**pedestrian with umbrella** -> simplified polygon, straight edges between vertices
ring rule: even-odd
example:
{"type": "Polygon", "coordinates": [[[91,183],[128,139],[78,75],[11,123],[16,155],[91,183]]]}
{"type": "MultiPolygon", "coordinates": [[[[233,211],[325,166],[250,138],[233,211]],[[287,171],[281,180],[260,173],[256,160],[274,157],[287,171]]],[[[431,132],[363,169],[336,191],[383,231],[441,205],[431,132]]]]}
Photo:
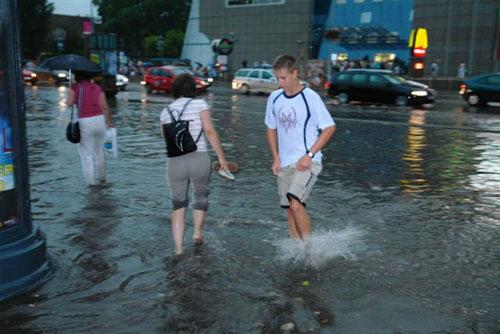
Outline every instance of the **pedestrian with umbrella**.
{"type": "Polygon", "coordinates": [[[68,55],[62,55],[50,58],[43,62],[41,66],[54,70],[69,70],[71,79],[71,72],[74,72],[75,76],[76,84],[72,85],[70,79],[70,93],[67,99],[67,104],[69,107],[76,105],[78,109],[78,119],[80,130],[80,141],[78,144],[78,150],[81,160],[84,177],[87,185],[92,186],[106,183],[105,168],[104,145],[106,129],[112,127],[109,109],[104,93],[100,87],[92,81],[94,76],[102,72],[101,68],[95,63],[82,56],[71,54],[68,55]]]}

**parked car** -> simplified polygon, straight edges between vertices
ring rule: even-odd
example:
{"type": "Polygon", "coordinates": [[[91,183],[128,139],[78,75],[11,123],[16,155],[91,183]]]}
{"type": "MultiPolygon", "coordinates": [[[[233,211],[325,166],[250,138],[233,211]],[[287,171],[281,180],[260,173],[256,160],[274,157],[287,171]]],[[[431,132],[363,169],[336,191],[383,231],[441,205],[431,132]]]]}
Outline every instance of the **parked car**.
{"type": "Polygon", "coordinates": [[[38,80],[37,75],[36,73],[32,71],[27,69],[23,69],[23,79],[24,83],[28,83],[32,85],[36,84],[37,80],[38,80]]]}
{"type": "Polygon", "coordinates": [[[436,91],[428,86],[419,82],[408,80],[388,70],[360,69],[355,69],[335,74],[328,87],[328,95],[343,104],[353,101],[386,104],[395,104],[399,106],[433,104],[436,97],[436,91]]]}
{"type": "Polygon", "coordinates": [[[210,84],[205,80],[195,75],[190,69],[186,67],[168,66],[162,66],[158,67],[154,67],[148,68],[144,76],[144,79],[141,83],[145,85],[148,93],[155,91],[159,91],[170,92],[172,85],[173,81],[177,75],[184,73],[188,73],[193,75],[196,84],[196,88],[198,92],[202,92],[206,91],[210,84]]]}
{"type": "MultiPolygon", "coordinates": [[[[279,84],[276,78],[272,69],[265,67],[267,68],[245,68],[241,69],[236,72],[232,81],[232,89],[240,92],[243,94],[248,94],[252,92],[257,93],[270,93],[275,90],[279,88],[279,84]]],[[[301,84],[305,87],[309,87],[308,86],[307,82],[301,80],[301,84]]]]}
{"type": "Polygon", "coordinates": [[[116,74],[116,87],[120,90],[122,91],[125,90],[129,82],[129,80],[125,75],[121,74],[116,74]]]}
{"type": "Polygon", "coordinates": [[[460,85],[460,94],[465,101],[471,106],[478,106],[495,103],[500,103],[500,72],[496,73],[492,73],[475,76],[468,79],[460,85]]]}

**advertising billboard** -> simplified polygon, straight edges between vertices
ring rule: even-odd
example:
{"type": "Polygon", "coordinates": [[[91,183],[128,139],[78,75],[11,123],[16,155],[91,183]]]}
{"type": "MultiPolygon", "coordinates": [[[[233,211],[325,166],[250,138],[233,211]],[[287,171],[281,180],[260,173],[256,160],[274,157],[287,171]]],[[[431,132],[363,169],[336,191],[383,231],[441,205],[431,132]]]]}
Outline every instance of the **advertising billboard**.
{"type": "Polygon", "coordinates": [[[16,224],[16,212],[17,208],[16,201],[14,171],[14,152],[12,138],[12,129],[9,114],[8,104],[6,92],[4,90],[3,77],[0,77],[0,230],[16,224]]]}

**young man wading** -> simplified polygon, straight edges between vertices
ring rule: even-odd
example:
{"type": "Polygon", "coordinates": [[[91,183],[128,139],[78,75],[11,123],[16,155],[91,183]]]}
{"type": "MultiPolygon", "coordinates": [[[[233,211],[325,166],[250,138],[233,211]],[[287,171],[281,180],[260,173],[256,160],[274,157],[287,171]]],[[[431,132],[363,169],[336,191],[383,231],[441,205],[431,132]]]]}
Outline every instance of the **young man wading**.
{"type": "Polygon", "coordinates": [[[273,69],[279,83],[280,88],[272,93],[268,99],[265,120],[267,128],[267,139],[273,157],[272,172],[278,176],[278,187],[281,207],[287,208],[288,228],[292,239],[307,241],[311,232],[310,219],[305,207],[305,203],[322,168],[321,162],[322,158],[321,150],[326,144],[335,132],[335,123],[320,96],[310,88],[304,88],[299,79],[295,58],[289,55],[281,55],[274,60],[273,69]]]}

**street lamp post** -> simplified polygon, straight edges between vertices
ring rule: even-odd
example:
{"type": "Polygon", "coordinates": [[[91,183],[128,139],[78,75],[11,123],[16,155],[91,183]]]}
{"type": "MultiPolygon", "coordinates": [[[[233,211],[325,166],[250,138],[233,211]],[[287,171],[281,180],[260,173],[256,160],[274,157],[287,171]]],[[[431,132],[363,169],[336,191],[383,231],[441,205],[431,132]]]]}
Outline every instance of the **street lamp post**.
{"type": "Polygon", "coordinates": [[[0,1],[0,40],[3,47],[0,51],[0,301],[28,291],[47,279],[50,267],[46,251],[45,237],[38,227],[31,222],[29,191],[29,179],[24,108],[24,96],[21,76],[18,14],[19,9],[15,0],[0,1]]]}

